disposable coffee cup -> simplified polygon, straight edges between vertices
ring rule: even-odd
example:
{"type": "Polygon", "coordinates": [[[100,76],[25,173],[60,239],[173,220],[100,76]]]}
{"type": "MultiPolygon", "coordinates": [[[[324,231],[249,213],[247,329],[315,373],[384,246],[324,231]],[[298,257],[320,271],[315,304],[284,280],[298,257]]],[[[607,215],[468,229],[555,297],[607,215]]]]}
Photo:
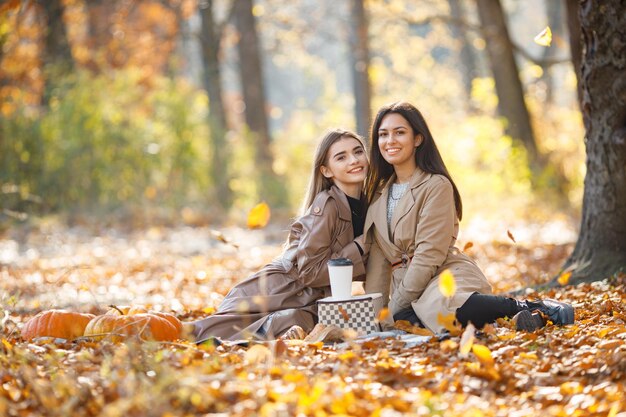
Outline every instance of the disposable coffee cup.
{"type": "Polygon", "coordinates": [[[337,259],[332,259],[327,262],[331,288],[331,294],[334,299],[347,299],[351,297],[353,264],[351,260],[346,258],[335,258],[337,259]]]}

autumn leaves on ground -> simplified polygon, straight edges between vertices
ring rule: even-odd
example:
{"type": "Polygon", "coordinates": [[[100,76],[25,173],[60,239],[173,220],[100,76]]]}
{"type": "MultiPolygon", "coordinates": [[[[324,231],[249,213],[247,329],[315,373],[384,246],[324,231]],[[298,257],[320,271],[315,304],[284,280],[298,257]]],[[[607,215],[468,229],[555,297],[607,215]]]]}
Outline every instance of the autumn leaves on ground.
{"type": "MultiPolygon", "coordinates": [[[[450,338],[411,345],[398,338],[350,341],[335,345],[292,341],[239,346],[206,344],[198,346],[185,341],[151,342],[131,337],[122,342],[82,337],[72,341],[37,339],[26,341],[19,335],[24,323],[42,309],[59,308],[95,314],[107,313],[112,305],[145,305],[153,310],[171,313],[183,322],[212,313],[230,287],[279,253],[281,231],[185,229],[155,229],[127,234],[110,232],[95,234],[80,230],[45,228],[39,231],[7,233],[0,241],[0,416],[60,416],[77,415],[96,416],[261,415],[265,416],[322,415],[453,415],[476,416],[571,415],[624,416],[626,401],[623,396],[626,371],[626,312],[624,305],[626,278],[623,274],[601,282],[551,289],[538,294],[528,292],[525,297],[542,296],[568,301],[576,307],[576,324],[560,328],[552,325],[531,333],[514,331],[505,319],[476,333],[466,332],[450,338]]],[[[488,274],[497,293],[545,281],[557,272],[573,245],[512,241],[505,231],[491,242],[459,241],[488,274]]]]}

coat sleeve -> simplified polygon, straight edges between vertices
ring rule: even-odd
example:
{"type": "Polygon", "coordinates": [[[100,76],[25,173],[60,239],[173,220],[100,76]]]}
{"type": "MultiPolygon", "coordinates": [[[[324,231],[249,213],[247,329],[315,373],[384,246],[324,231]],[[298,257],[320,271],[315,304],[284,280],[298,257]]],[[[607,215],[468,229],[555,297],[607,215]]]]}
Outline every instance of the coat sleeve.
{"type": "Polygon", "coordinates": [[[438,268],[445,262],[449,248],[453,240],[456,215],[452,185],[445,177],[436,176],[432,187],[427,193],[422,207],[418,212],[418,218],[414,241],[415,250],[411,261],[403,278],[391,296],[389,307],[393,314],[410,306],[412,302],[419,298],[428,284],[434,277],[438,268]]]}
{"type": "Polygon", "coordinates": [[[320,214],[308,213],[300,219],[302,229],[296,255],[298,278],[303,285],[315,288],[329,286],[330,284],[327,265],[327,260],[343,257],[351,259],[353,263],[353,277],[365,274],[364,261],[356,244],[353,240],[336,253],[332,251],[333,244],[336,240],[339,231],[338,222],[343,221],[339,219],[337,203],[330,197],[325,203],[320,214]]]}
{"type": "Polygon", "coordinates": [[[384,305],[386,306],[389,300],[391,277],[391,266],[383,254],[383,253],[375,238],[373,238],[369,249],[369,257],[367,263],[367,267],[365,287],[365,293],[382,293],[384,305]]]}

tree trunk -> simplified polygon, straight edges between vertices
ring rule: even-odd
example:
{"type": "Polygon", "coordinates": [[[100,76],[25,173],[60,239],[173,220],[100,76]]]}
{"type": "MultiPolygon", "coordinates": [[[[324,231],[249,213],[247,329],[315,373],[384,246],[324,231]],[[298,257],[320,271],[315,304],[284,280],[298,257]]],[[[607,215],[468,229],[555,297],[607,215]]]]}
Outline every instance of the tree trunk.
{"type": "Polygon", "coordinates": [[[524,98],[524,93],[507,27],[504,13],[500,0],[476,0],[481,23],[486,42],[486,48],[491,68],[495,82],[495,86],[498,98],[498,109],[500,114],[505,120],[505,132],[515,140],[520,142],[526,149],[530,168],[535,178],[542,174],[544,163],[538,149],[529,114],[524,98]]]}
{"type": "Polygon", "coordinates": [[[201,17],[201,39],[204,75],[203,80],[204,87],[209,97],[209,123],[211,135],[210,145],[212,156],[211,160],[210,175],[215,185],[218,202],[224,210],[228,210],[232,203],[232,192],[229,186],[230,177],[228,167],[230,156],[229,148],[226,143],[227,121],[223,102],[219,56],[221,34],[216,26],[213,14],[213,0],[208,0],[205,4],[199,3],[199,10],[201,17]]]}
{"type": "Polygon", "coordinates": [[[252,12],[253,0],[236,0],[233,5],[234,11],[235,25],[239,34],[239,41],[237,45],[239,60],[239,72],[245,107],[245,120],[255,143],[255,163],[258,170],[259,190],[260,197],[273,206],[284,206],[286,202],[284,187],[273,170],[273,158],[271,150],[271,139],[265,107],[266,103],[264,88],[263,72],[261,62],[259,42],[254,17],[252,12]]]}
{"type": "Polygon", "coordinates": [[[591,0],[581,1],[580,16],[583,50],[581,73],[583,119],[586,131],[586,162],[587,170],[584,183],[583,210],[579,237],[573,253],[566,263],[565,268],[573,269],[572,282],[601,280],[626,269],[626,31],[626,0],[605,0],[600,7],[591,0]]]}
{"type": "Polygon", "coordinates": [[[46,72],[46,84],[42,99],[42,103],[45,107],[48,104],[53,86],[50,80],[56,78],[66,75],[74,70],[74,63],[71,51],[71,47],[67,35],[66,27],[63,18],[64,6],[62,0],[44,0],[40,2],[45,11],[47,22],[47,29],[44,44],[43,64],[46,72]]]}
{"type": "Polygon", "coordinates": [[[355,103],[356,129],[358,134],[367,138],[369,130],[371,113],[370,103],[371,101],[371,86],[369,78],[369,58],[368,35],[368,23],[363,0],[352,0],[350,10],[351,13],[350,48],[351,70],[352,74],[355,103]]]}
{"type": "MultiPolygon", "coordinates": [[[[471,111],[472,101],[472,90],[473,80],[477,77],[478,73],[476,59],[472,46],[469,40],[466,28],[453,22],[450,25],[453,37],[457,40],[460,45],[460,51],[459,56],[461,64],[460,71],[463,78],[463,83],[466,96],[466,102],[471,111]]],[[[466,12],[463,5],[463,0],[448,0],[451,15],[454,21],[460,21],[466,19],[466,12]]]]}
{"type": "Polygon", "coordinates": [[[581,35],[581,27],[579,14],[580,8],[580,0],[564,0],[565,2],[567,17],[567,23],[569,35],[570,54],[577,81],[577,92],[579,105],[582,103],[582,92],[580,71],[581,69],[582,49],[581,35]]]}

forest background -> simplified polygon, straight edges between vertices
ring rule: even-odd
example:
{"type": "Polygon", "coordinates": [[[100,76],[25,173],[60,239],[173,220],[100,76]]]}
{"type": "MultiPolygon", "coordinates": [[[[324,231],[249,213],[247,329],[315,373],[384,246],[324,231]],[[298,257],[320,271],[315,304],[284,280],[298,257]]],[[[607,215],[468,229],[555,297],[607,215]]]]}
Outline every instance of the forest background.
{"type": "Polygon", "coordinates": [[[304,194],[316,141],[326,129],[339,126],[356,130],[367,138],[370,115],[380,105],[403,98],[421,108],[465,200],[465,228],[505,221],[511,227],[521,219],[541,223],[555,220],[558,225],[549,240],[573,241],[581,207],[584,172],[583,126],[577,97],[577,79],[571,59],[566,3],[558,1],[503,1],[501,9],[488,2],[444,1],[257,1],[144,0],[140,1],[5,1],[0,12],[0,146],[1,222],[5,229],[16,220],[36,222],[41,214],[71,224],[91,219],[135,226],[186,224],[244,224],[247,210],[260,201],[269,202],[276,222],[286,224],[304,194]],[[551,31],[551,42],[544,36],[534,40],[548,26],[551,31]]]}
{"type": "Polygon", "coordinates": [[[626,215],[626,113],[626,39],[626,0],[367,0],[5,0],[0,2],[0,415],[172,416],[185,415],[283,416],[288,415],[461,415],[465,416],[554,415],[626,416],[625,381],[626,369],[626,215]],[[478,330],[453,328],[449,338],[423,338],[423,328],[397,338],[362,340],[346,331],[340,344],[277,341],[237,344],[147,341],[139,334],[118,343],[115,337],[62,339],[21,337],[26,323],[42,310],[61,308],[100,315],[112,305],[139,304],[187,321],[212,314],[230,288],[275,256],[304,191],[316,142],[326,129],[341,126],[367,136],[372,113],[382,104],[404,98],[421,108],[463,197],[465,211],[457,246],[478,262],[497,294],[515,291],[527,298],[555,298],[575,306],[576,322],[570,326],[547,325],[533,332],[518,332],[508,319],[478,330]],[[249,213],[261,200],[270,204],[272,221],[263,230],[248,230],[245,223],[263,227],[265,221],[249,213]]]}

